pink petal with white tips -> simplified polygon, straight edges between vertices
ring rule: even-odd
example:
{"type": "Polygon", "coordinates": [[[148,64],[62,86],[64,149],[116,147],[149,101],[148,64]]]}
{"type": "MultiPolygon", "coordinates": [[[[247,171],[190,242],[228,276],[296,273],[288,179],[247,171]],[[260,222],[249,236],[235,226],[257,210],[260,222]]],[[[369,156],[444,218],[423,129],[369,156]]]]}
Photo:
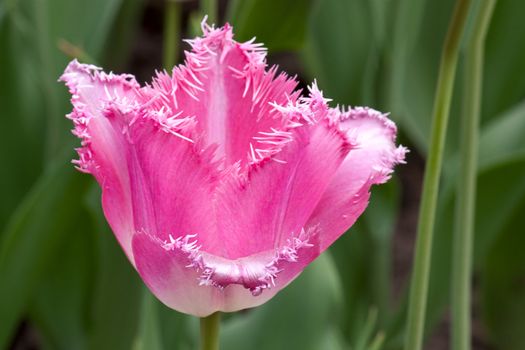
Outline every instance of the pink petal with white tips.
{"type": "Polygon", "coordinates": [[[76,163],[79,170],[93,174],[99,183],[103,191],[102,198],[104,213],[118,240],[132,262],[133,258],[131,251],[131,235],[133,231],[133,220],[126,155],[127,142],[123,133],[130,119],[134,117],[136,110],[141,103],[137,96],[138,84],[132,76],[108,74],[99,71],[97,67],[81,64],[74,60],[69,65],[60,79],[66,83],[72,95],[73,112],[67,116],[73,120],[75,126],[73,133],[82,140],[82,147],[77,149],[80,158],[76,163]]]}
{"type": "Polygon", "coordinates": [[[396,128],[394,123],[383,114],[367,107],[356,107],[345,112],[335,109],[330,109],[330,118],[335,122],[339,123],[340,129],[344,132],[355,147],[347,156],[322,197],[310,219],[308,225],[319,225],[322,232],[321,249],[325,249],[354,223],[367,206],[370,195],[369,191],[372,185],[384,183],[389,179],[395,165],[404,162],[404,156],[407,151],[405,147],[395,145],[396,128]]]}
{"type": "Polygon", "coordinates": [[[234,41],[230,25],[215,29],[203,23],[204,36],[190,41],[193,51],[187,52],[184,65],[175,67],[171,75],[159,72],[150,85],[141,88],[132,76],[107,74],[92,66],[71,62],[62,77],[72,93],[74,132],[82,141],[77,163],[79,170],[93,174],[102,188],[104,213],[122,247],[151,291],[170,308],[203,317],[217,311],[234,311],[259,305],[267,301],[294,279],[313,260],[352,225],[368,204],[370,186],[387,181],[395,164],[403,162],[405,149],[395,146],[395,125],[380,113],[369,108],[354,108],[345,112],[330,108],[314,82],[307,97],[300,97],[295,88],[297,83],[273,67],[267,71],[264,48],[252,42],[240,43],[234,41]]]}
{"type": "Polygon", "coordinates": [[[217,211],[219,235],[223,243],[222,250],[216,250],[212,252],[230,258],[237,258],[272,249],[277,249],[290,239],[299,235],[331,179],[350,150],[350,146],[344,137],[338,130],[323,123],[307,125],[290,130],[291,141],[278,153],[260,163],[255,163],[247,174],[229,183],[217,193],[220,206],[217,211]]]}
{"type": "Polygon", "coordinates": [[[232,312],[261,305],[270,299],[290,282],[312,261],[319,255],[316,240],[318,235],[311,231],[312,244],[298,239],[279,251],[272,250],[236,260],[231,260],[201,252],[194,235],[169,240],[165,242],[145,233],[136,233],[133,238],[133,253],[136,258],[136,267],[143,280],[156,297],[169,307],[195,316],[204,317],[217,311],[232,312]]]}
{"type": "Polygon", "coordinates": [[[223,171],[218,171],[216,163],[212,161],[213,149],[203,149],[200,143],[193,143],[163,130],[147,119],[136,122],[129,131],[133,142],[129,163],[135,165],[130,171],[131,187],[133,198],[135,231],[144,231],[165,242],[170,236],[174,238],[199,233],[199,245],[211,250],[222,244],[220,238],[216,233],[216,188],[225,175],[223,171]]]}
{"type": "Polygon", "coordinates": [[[296,100],[298,93],[294,91],[297,83],[283,73],[278,74],[276,66],[266,71],[265,48],[251,42],[239,43],[233,40],[232,28],[228,25],[218,29],[214,29],[203,23],[204,37],[188,41],[192,47],[192,52],[186,52],[185,64],[174,67],[171,77],[165,73],[158,73],[152,83],[153,93],[159,95],[158,103],[170,109],[175,113],[179,111],[188,116],[195,116],[198,130],[203,134],[205,145],[217,144],[216,158],[225,160],[226,165],[241,161],[242,165],[246,165],[251,143],[260,131],[271,132],[272,128],[280,129],[285,125],[270,105],[270,101],[281,104],[296,100]]]}

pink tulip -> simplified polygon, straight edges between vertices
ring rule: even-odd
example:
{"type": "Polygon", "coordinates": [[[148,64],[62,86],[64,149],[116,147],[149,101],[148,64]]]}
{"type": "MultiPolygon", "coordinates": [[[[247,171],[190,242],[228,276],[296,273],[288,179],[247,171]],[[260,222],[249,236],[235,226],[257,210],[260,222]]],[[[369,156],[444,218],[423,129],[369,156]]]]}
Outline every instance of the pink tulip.
{"type": "Polygon", "coordinates": [[[202,317],[217,311],[234,311],[259,305],[267,301],[288,284],[353,224],[368,204],[370,187],[388,180],[395,164],[404,161],[405,148],[395,146],[396,127],[385,115],[367,107],[345,109],[331,108],[314,82],[307,97],[301,97],[295,80],[273,67],[267,69],[265,49],[252,41],[241,43],[234,41],[230,25],[216,29],[203,24],[204,36],[189,41],[193,51],[185,53],[185,64],[173,68],[172,75],[160,71],[150,84],[141,87],[131,75],[106,74],[96,67],[71,61],[61,78],[71,90],[73,110],[68,116],[75,124],[73,133],[83,141],[76,164],[79,170],[92,174],[101,186],[104,213],[123,250],[151,291],[166,305],[182,312],[202,317]]]}

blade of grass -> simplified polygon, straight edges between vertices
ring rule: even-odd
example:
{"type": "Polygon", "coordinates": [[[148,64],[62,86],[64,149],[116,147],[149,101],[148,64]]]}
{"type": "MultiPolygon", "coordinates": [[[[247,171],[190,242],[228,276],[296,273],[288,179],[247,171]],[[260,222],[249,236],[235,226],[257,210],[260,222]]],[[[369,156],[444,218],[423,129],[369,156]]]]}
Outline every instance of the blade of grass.
{"type": "Polygon", "coordinates": [[[455,77],[460,42],[465,26],[470,6],[471,0],[458,0],[455,6],[454,13],[446,36],[442,53],[435,98],[430,141],[430,147],[425,172],[420,210],[419,215],[413,274],[411,284],[408,315],[407,331],[405,341],[405,349],[412,350],[421,349],[424,328],[433,235],[435,219],[444,146],[455,77]]]}
{"type": "Polygon", "coordinates": [[[452,350],[467,350],[471,348],[470,340],[471,328],[470,312],[471,298],[471,286],[473,243],[478,153],[478,147],[484,53],[484,45],[486,36],[496,0],[482,0],[474,22],[474,30],[467,46],[465,61],[465,67],[464,115],[462,123],[461,152],[460,170],[457,191],[457,209],[455,223],[455,232],[453,248],[451,298],[452,320],[451,338],[452,350]]]}

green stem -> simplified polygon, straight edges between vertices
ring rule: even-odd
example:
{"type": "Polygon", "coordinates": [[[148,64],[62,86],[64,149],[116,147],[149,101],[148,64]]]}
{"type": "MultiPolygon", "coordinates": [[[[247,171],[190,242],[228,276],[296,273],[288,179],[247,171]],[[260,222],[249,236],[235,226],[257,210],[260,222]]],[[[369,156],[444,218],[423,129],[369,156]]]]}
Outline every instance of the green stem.
{"type": "Polygon", "coordinates": [[[180,4],[175,0],[166,0],[165,6],[164,25],[163,66],[169,73],[177,61],[178,44],[180,39],[178,35],[180,26],[180,4]]]}
{"type": "Polygon", "coordinates": [[[458,56],[459,46],[466,22],[471,0],[457,0],[454,11],[445,40],[441,58],[434,105],[429,152],[426,165],[418,224],[414,263],[414,268],[411,285],[408,313],[408,321],[405,342],[405,349],[410,350],[421,349],[424,330],[432,247],[433,233],[439,188],[439,184],[445,139],[458,56]]]}
{"type": "Polygon", "coordinates": [[[217,312],[213,314],[200,320],[201,330],[201,350],[219,350],[219,334],[220,318],[220,314],[221,313],[217,312]]]}
{"type": "Polygon", "coordinates": [[[461,164],[457,192],[457,206],[452,267],[451,305],[452,313],[452,350],[467,350],[471,348],[470,343],[471,323],[470,319],[472,258],[475,206],[478,151],[479,125],[482,85],[484,42],[496,0],[481,0],[481,4],[476,16],[472,36],[467,46],[465,61],[464,89],[464,109],[461,133],[461,164]]]}
{"type": "Polygon", "coordinates": [[[201,7],[201,11],[208,16],[208,23],[218,25],[218,17],[217,0],[201,0],[200,7],[201,7]]]}

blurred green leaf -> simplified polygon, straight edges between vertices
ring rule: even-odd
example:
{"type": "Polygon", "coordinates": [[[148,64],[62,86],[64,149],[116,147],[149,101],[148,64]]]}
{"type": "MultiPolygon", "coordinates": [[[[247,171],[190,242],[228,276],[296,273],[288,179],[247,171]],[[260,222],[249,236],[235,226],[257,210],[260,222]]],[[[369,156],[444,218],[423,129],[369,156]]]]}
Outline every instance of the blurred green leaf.
{"type": "Polygon", "coordinates": [[[34,39],[27,32],[28,21],[25,17],[21,6],[15,7],[12,2],[2,4],[9,8],[0,24],[0,80],[0,104],[2,108],[2,116],[0,120],[0,163],[9,171],[2,171],[0,178],[0,190],[2,197],[0,204],[0,229],[3,230],[10,215],[36,179],[41,171],[43,166],[42,162],[44,141],[41,131],[45,124],[45,120],[40,113],[40,118],[34,118],[41,110],[42,98],[39,94],[39,86],[35,82],[34,77],[38,76],[38,67],[35,63],[33,49],[35,45],[34,39]]]}
{"type": "Polygon", "coordinates": [[[159,325],[163,345],[166,350],[171,349],[190,350],[198,348],[199,340],[199,321],[197,317],[192,316],[178,312],[167,307],[157,300],[158,305],[159,325]]]}
{"type": "Polygon", "coordinates": [[[341,338],[336,329],[343,302],[341,292],[341,286],[330,254],[324,253],[311,265],[292,283],[266,304],[248,311],[244,315],[240,313],[223,324],[221,336],[221,347],[225,349],[270,349],[274,350],[294,348],[308,350],[321,349],[324,343],[332,345],[334,350],[341,349],[341,338]]]}
{"type": "Polygon", "coordinates": [[[377,307],[379,311],[378,322],[380,326],[384,326],[390,315],[389,309],[390,291],[392,282],[390,278],[391,274],[391,242],[399,212],[400,206],[400,184],[395,176],[389,182],[376,187],[372,189],[372,196],[368,207],[363,216],[363,218],[370,234],[373,244],[367,265],[371,267],[372,290],[371,292],[373,303],[372,307],[377,307]]]}
{"type": "Polygon", "coordinates": [[[367,320],[364,326],[356,340],[355,345],[353,348],[355,350],[366,350],[368,346],[367,346],[370,342],[374,331],[376,327],[377,319],[377,309],[370,309],[367,320]]]}
{"type": "MultiPolygon", "coordinates": [[[[483,259],[489,248],[497,237],[503,233],[507,223],[511,218],[517,205],[525,198],[525,158],[521,158],[501,164],[482,173],[478,179],[478,183],[476,214],[476,229],[474,257],[477,264],[483,259]]],[[[515,228],[519,229],[520,225],[515,228]]]]}
{"type": "MultiPolygon", "coordinates": [[[[5,1],[1,3],[0,40],[0,76],[2,80],[0,87],[0,104],[2,108],[2,117],[0,121],[0,163],[8,164],[9,170],[1,174],[1,190],[3,197],[0,207],[0,227],[4,227],[9,215],[15,208],[37,178],[48,161],[56,157],[64,147],[69,148],[73,138],[69,133],[70,122],[63,117],[71,109],[65,87],[55,82],[70,58],[58,50],[58,43],[62,38],[83,49],[93,57],[99,59],[119,9],[123,5],[123,0],[79,0],[75,1],[63,0],[28,0],[26,1],[5,1]]],[[[132,26],[132,22],[124,22],[125,26],[132,26]]]]}
{"type": "Polygon", "coordinates": [[[370,310],[375,308],[378,312],[379,326],[384,327],[390,318],[389,301],[390,297],[391,239],[395,225],[399,204],[398,184],[394,177],[389,183],[373,188],[369,206],[361,218],[341,237],[335,242],[331,249],[342,281],[345,298],[345,312],[343,316],[344,332],[346,337],[356,346],[366,346],[366,341],[359,343],[369,318],[370,310]]]}
{"type": "MultiPolygon", "coordinates": [[[[410,40],[417,39],[402,56],[395,59],[405,59],[404,63],[396,63],[396,69],[402,69],[401,73],[394,71],[390,94],[395,97],[388,108],[392,108],[393,117],[398,120],[403,130],[421,153],[425,154],[428,146],[430,132],[431,118],[439,64],[444,39],[452,13],[455,0],[446,0],[442,1],[426,1],[424,6],[421,10],[421,4],[416,5],[422,15],[417,23],[415,18],[413,24],[418,30],[417,34],[405,29],[405,35],[409,36],[410,40]]],[[[454,90],[454,97],[448,131],[447,142],[456,141],[456,134],[454,126],[457,122],[458,116],[457,97],[461,90],[457,83],[454,90]]],[[[398,41],[402,39],[402,34],[398,34],[398,41]]],[[[414,4],[419,1],[410,1],[414,4]]],[[[409,6],[408,11],[413,11],[409,6]]],[[[457,75],[460,76],[459,69],[457,75]]]]}
{"type": "Polygon", "coordinates": [[[287,50],[298,50],[303,47],[306,27],[306,23],[312,0],[292,0],[288,1],[274,0],[244,0],[242,1],[232,1],[229,8],[228,17],[235,29],[235,38],[240,41],[246,41],[256,36],[258,42],[262,42],[272,52],[287,50]]]}
{"type": "Polygon", "coordinates": [[[92,258],[95,262],[96,272],[92,284],[93,292],[90,304],[88,327],[89,337],[89,349],[99,349],[126,350],[131,348],[134,337],[138,329],[140,307],[143,285],[137,273],[128,260],[104,219],[100,202],[101,192],[97,185],[93,185],[88,197],[88,206],[91,213],[91,217],[94,222],[93,229],[96,256],[92,258]]]}
{"type": "Polygon", "coordinates": [[[121,4],[118,11],[112,19],[111,26],[103,45],[103,49],[100,56],[106,70],[114,70],[118,71],[122,69],[122,64],[129,61],[132,45],[137,40],[139,29],[140,20],[145,3],[143,0],[121,0],[121,4]]]}
{"type": "Polygon", "coordinates": [[[0,348],[4,347],[9,340],[12,331],[22,313],[26,311],[26,305],[41,281],[44,273],[55,260],[57,252],[62,242],[74,229],[81,204],[80,199],[87,187],[88,177],[80,174],[73,169],[70,164],[62,163],[48,171],[24,200],[12,218],[6,230],[1,237],[2,243],[0,250],[0,313],[0,348]]]}
{"type": "MultiPolygon", "coordinates": [[[[4,228],[9,217],[22,199],[26,196],[0,237],[0,296],[4,297],[0,304],[0,349],[6,343],[21,313],[28,311],[27,307],[36,286],[43,289],[35,301],[32,315],[47,336],[54,339],[45,341],[58,347],[76,346],[84,341],[73,338],[80,334],[85,320],[80,320],[86,313],[78,314],[74,321],[71,314],[76,312],[87,288],[81,274],[71,280],[69,299],[65,298],[63,304],[57,304],[58,292],[61,281],[57,276],[71,277],[72,273],[67,267],[84,266],[83,255],[56,254],[57,248],[69,242],[66,235],[78,231],[73,222],[77,212],[82,205],[81,197],[89,177],[76,174],[71,165],[59,155],[62,149],[72,148],[73,139],[68,130],[72,126],[63,116],[71,109],[65,87],[56,81],[69,59],[57,46],[59,39],[65,39],[96,57],[100,57],[116,17],[124,2],[120,0],[77,0],[29,0],[25,1],[5,1],[0,4],[0,70],[0,103],[2,110],[0,121],[0,161],[9,169],[0,175],[1,190],[3,197],[0,207],[0,228],[4,228]],[[57,268],[56,275],[46,276],[47,270],[62,258],[77,262],[57,268]],[[56,335],[59,320],[71,330],[58,339],[56,335]],[[30,193],[26,195],[44,168],[49,170],[30,193]],[[52,168],[49,159],[59,158],[65,165],[52,168]],[[52,305],[59,305],[52,316],[52,305]],[[41,285],[43,277],[48,281],[41,285]]],[[[121,31],[125,31],[134,23],[122,19],[121,31]]],[[[130,324],[127,318],[121,325],[130,324]]],[[[105,304],[107,314],[111,312],[105,304]]]]}
{"type": "Polygon", "coordinates": [[[371,20],[369,1],[362,0],[352,1],[340,0],[315,1],[309,20],[306,45],[304,53],[304,58],[306,66],[310,75],[318,80],[320,88],[337,103],[359,105],[363,103],[363,91],[362,87],[365,82],[365,73],[363,69],[369,59],[374,45],[373,41],[374,25],[371,20]]]}
{"type": "Polygon", "coordinates": [[[518,205],[515,205],[512,214],[508,219],[496,240],[483,260],[480,276],[481,283],[483,315],[488,329],[488,335],[497,349],[516,350],[525,348],[525,300],[525,256],[522,251],[525,246],[525,236],[522,231],[516,230],[523,227],[523,212],[525,208],[525,196],[518,205]]]}
{"type": "Polygon", "coordinates": [[[151,292],[144,287],[143,290],[143,294],[141,306],[140,320],[139,327],[133,346],[133,350],[160,350],[164,349],[161,336],[159,318],[158,312],[159,308],[159,302],[151,292]]]}
{"type": "MultiPolygon", "coordinates": [[[[414,48],[403,55],[395,52],[404,50],[403,45],[396,44],[393,48],[394,68],[401,67],[401,73],[394,71],[390,94],[395,96],[388,108],[392,110],[394,118],[398,118],[404,130],[422,153],[426,152],[431,120],[431,113],[439,59],[443,40],[454,1],[448,0],[436,2],[427,1],[423,13],[421,25],[414,48]]],[[[508,1],[500,1],[496,7],[487,38],[484,75],[485,80],[482,103],[483,124],[493,119],[497,119],[499,115],[521,101],[525,95],[525,74],[519,74],[524,71],[522,62],[525,58],[525,46],[516,46],[512,35],[525,30],[525,23],[521,20],[520,11],[524,4],[508,1]]],[[[461,90],[460,84],[456,84],[447,142],[447,155],[454,154],[459,141],[457,131],[462,111],[459,105],[461,90]]],[[[416,36],[405,30],[407,41],[416,36]]],[[[397,23],[405,23],[399,17],[397,23]]],[[[419,6],[422,2],[412,1],[419,6]]],[[[460,64],[458,77],[462,68],[460,64]]],[[[416,11],[412,7],[409,11],[416,11]]]]}
{"type": "Polygon", "coordinates": [[[393,117],[397,120],[402,114],[402,102],[405,98],[404,87],[407,73],[411,68],[408,63],[418,39],[421,34],[421,28],[423,19],[422,15],[426,4],[425,0],[399,0],[395,2],[390,10],[395,14],[395,20],[391,21],[390,31],[384,34],[389,40],[385,43],[387,47],[389,64],[388,69],[389,78],[386,82],[387,92],[386,90],[388,109],[394,113],[393,117]]]}
{"type": "Polygon", "coordinates": [[[513,159],[525,156],[525,101],[514,107],[496,118],[492,120],[483,127],[480,139],[480,164],[480,168],[484,169],[513,159]]]}
{"type": "Polygon", "coordinates": [[[34,301],[30,303],[30,319],[37,325],[40,335],[45,338],[44,343],[53,349],[87,349],[87,343],[87,313],[90,302],[90,289],[94,271],[93,266],[94,255],[93,228],[85,211],[79,211],[74,219],[75,225],[67,233],[67,238],[63,240],[56,250],[54,259],[49,264],[48,270],[37,287],[38,292],[34,296],[34,301]]]}
{"type": "Polygon", "coordinates": [[[525,2],[518,1],[500,0],[496,5],[487,37],[486,48],[485,80],[482,103],[482,114],[484,122],[502,113],[523,100],[525,95],[525,54],[525,45],[516,44],[515,34],[525,32],[525,22],[522,15],[525,11],[525,2]]]}

